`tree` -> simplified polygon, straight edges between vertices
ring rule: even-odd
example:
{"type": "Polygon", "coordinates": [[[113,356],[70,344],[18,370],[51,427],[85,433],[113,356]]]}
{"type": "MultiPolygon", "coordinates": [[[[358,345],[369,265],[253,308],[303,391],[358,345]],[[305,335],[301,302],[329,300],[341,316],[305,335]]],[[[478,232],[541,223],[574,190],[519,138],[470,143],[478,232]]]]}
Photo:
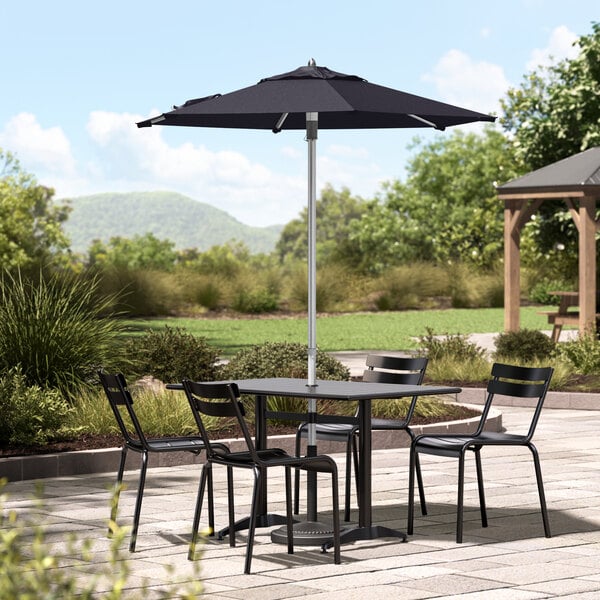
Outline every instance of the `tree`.
{"type": "Polygon", "coordinates": [[[38,184],[33,176],[24,172],[15,157],[9,152],[5,152],[0,149],[0,265],[4,268],[12,269],[17,268],[26,269],[38,264],[44,264],[61,255],[68,247],[69,243],[61,225],[67,219],[70,209],[66,206],[57,206],[53,204],[54,190],[38,184]]]}
{"type": "Polygon", "coordinates": [[[135,270],[140,269],[152,269],[168,271],[173,269],[178,253],[174,250],[175,243],[169,240],[160,240],[150,232],[143,235],[136,235],[132,238],[112,237],[107,244],[96,239],[90,246],[88,253],[90,266],[110,266],[123,267],[135,270]]]}
{"type": "MultiPolygon", "coordinates": [[[[333,262],[348,262],[355,254],[356,250],[349,239],[349,228],[351,222],[360,218],[366,207],[366,202],[359,197],[353,197],[347,187],[338,192],[328,184],[322,191],[316,207],[317,233],[316,237],[317,249],[317,257],[320,263],[333,262]]],[[[305,259],[307,255],[308,243],[307,239],[308,213],[306,207],[302,212],[300,218],[291,221],[284,227],[276,246],[276,252],[283,263],[288,258],[305,259]]]]}
{"type": "Polygon", "coordinates": [[[580,37],[575,43],[581,50],[575,59],[566,59],[554,65],[527,74],[521,87],[510,89],[501,103],[504,114],[500,121],[506,131],[514,137],[515,154],[527,170],[537,169],[600,144],[600,36],[600,23],[593,23],[591,35],[580,37]]]}
{"type": "MultiPolygon", "coordinates": [[[[575,43],[580,49],[578,56],[528,74],[520,88],[509,90],[506,98],[502,100],[503,116],[500,121],[504,128],[513,138],[515,156],[523,166],[523,172],[542,167],[600,144],[600,23],[593,23],[591,34],[579,38],[575,43]]],[[[523,231],[522,260],[524,264],[536,265],[537,270],[544,261],[549,269],[548,277],[567,279],[577,277],[577,230],[563,201],[549,200],[543,203],[536,215],[536,219],[528,224],[523,231]]]]}
{"type": "Polygon", "coordinates": [[[446,137],[440,137],[425,146],[417,139],[415,146],[419,151],[409,160],[407,182],[394,181],[384,186],[384,195],[371,203],[362,218],[351,226],[351,240],[357,243],[364,258],[364,268],[378,272],[390,266],[418,260],[426,260],[444,263],[450,261],[465,260],[488,268],[501,256],[503,237],[503,208],[497,198],[495,186],[514,178],[518,173],[509,140],[500,132],[489,126],[482,135],[457,131],[446,137]]]}

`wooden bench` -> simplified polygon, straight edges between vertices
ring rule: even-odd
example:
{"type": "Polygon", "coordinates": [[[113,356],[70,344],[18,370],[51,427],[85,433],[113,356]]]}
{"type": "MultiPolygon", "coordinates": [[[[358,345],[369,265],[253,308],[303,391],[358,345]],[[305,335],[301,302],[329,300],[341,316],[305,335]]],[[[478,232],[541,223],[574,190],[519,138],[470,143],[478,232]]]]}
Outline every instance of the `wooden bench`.
{"type": "MultiPolygon", "coordinates": [[[[554,342],[558,342],[563,325],[579,325],[579,321],[580,315],[579,311],[569,311],[569,307],[577,307],[579,302],[579,296],[578,292],[552,291],[548,293],[561,298],[560,304],[557,311],[541,311],[538,313],[547,315],[548,323],[553,325],[551,338],[554,342]]],[[[596,313],[596,319],[600,318],[600,314],[596,313]]]]}

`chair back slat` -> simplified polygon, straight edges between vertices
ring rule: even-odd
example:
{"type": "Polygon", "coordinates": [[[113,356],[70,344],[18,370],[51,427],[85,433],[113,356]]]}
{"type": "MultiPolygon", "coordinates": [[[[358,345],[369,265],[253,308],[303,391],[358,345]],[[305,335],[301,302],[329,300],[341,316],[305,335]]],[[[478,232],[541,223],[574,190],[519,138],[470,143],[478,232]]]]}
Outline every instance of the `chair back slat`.
{"type": "Polygon", "coordinates": [[[417,372],[409,372],[399,373],[387,371],[379,371],[367,369],[363,372],[363,382],[401,384],[416,385],[420,384],[422,380],[422,374],[417,372]]]}
{"type": "Polygon", "coordinates": [[[427,365],[428,359],[425,357],[404,357],[385,355],[379,355],[369,354],[366,359],[366,366],[371,369],[384,369],[392,371],[424,371],[427,365]]]}
{"type": "Polygon", "coordinates": [[[522,398],[533,398],[540,397],[544,390],[544,383],[521,383],[499,380],[490,380],[487,387],[487,391],[494,394],[510,396],[522,398]]]}

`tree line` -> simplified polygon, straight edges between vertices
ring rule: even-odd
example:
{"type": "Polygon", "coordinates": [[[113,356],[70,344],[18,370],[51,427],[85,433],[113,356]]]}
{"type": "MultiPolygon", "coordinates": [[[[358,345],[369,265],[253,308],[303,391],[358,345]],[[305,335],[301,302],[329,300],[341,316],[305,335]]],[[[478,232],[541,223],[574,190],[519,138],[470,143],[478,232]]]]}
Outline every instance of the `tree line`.
{"type": "MultiPolygon", "coordinates": [[[[510,89],[502,100],[498,126],[487,126],[480,135],[459,130],[440,135],[428,144],[416,137],[404,179],[385,182],[375,197],[366,199],[353,195],[349,189],[324,188],[317,203],[317,259],[320,267],[339,267],[361,275],[378,276],[392,268],[422,262],[440,265],[464,263],[484,273],[495,270],[503,258],[503,207],[496,194],[496,186],[538,168],[600,144],[600,23],[592,23],[591,33],[577,39],[578,56],[526,73],[520,86],[510,89]]],[[[34,176],[23,171],[14,155],[0,148],[0,262],[4,269],[36,270],[39,266],[75,270],[118,268],[166,271],[189,268],[201,273],[239,274],[239,264],[267,269],[286,267],[291,271],[306,258],[307,241],[306,210],[284,227],[274,252],[267,255],[253,255],[239,242],[201,252],[195,249],[176,252],[173,241],[156,239],[152,234],[93,243],[84,255],[74,255],[61,225],[68,219],[69,208],[53,202],[54,191],[38,184],[34,176]]],[[[564,204],[548,200],[522,233],[522,262],[525,268],[534,266],[539,278],[567,283],[577,278],[577,233],[564,204]]]]}

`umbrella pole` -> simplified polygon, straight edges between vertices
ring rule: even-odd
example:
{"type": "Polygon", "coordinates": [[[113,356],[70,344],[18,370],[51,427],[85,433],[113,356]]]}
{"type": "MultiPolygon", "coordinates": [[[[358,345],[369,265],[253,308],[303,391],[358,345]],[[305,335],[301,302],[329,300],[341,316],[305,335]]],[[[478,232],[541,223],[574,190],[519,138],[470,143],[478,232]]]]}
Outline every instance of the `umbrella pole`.
{"type": "MultiPolygon", "coordinates": [[[[317,386],[316,379],[316,144],[318,128],[318,113],[307,113],[307,122],[306,139],[308,143],[308,324],[308,372],[307,387],[313,387],[317,386]]],[[[317,473],[313,471],[307,471],[307,520],[294,524],[294,543],[298,545],[321,545],[331,540],[333,533],[332,527],[317,521],[317,473]]],[[[308,399],[308,423],[307,456],[317,456],[315,416],[317,408],[315,398],[308,399]]],[[[271,538],[273,542],[283,544],[287,543],[287,528],[280,528],[271,532],[271,538]]]]}
{"type": "MultiPolygon", "coordinates": [[[[308,386],[316,386],[316,144],[318,132],[318,113],[307,113],[306,118],[307,127],[306,132],[306,137],[308,145],[308,262],[307,266],[308,278],[308,386]]],[[[316,472],[308,472],[307,493],[307,521],[316,521],[317,509],[316,472]]],[[[309,420],[307,446],[307,456],[313,456],[317,455],[316,438],[316,427],[311,417],[317,412],[316,399],[309,399],[308,406],[309,420]]]]}

